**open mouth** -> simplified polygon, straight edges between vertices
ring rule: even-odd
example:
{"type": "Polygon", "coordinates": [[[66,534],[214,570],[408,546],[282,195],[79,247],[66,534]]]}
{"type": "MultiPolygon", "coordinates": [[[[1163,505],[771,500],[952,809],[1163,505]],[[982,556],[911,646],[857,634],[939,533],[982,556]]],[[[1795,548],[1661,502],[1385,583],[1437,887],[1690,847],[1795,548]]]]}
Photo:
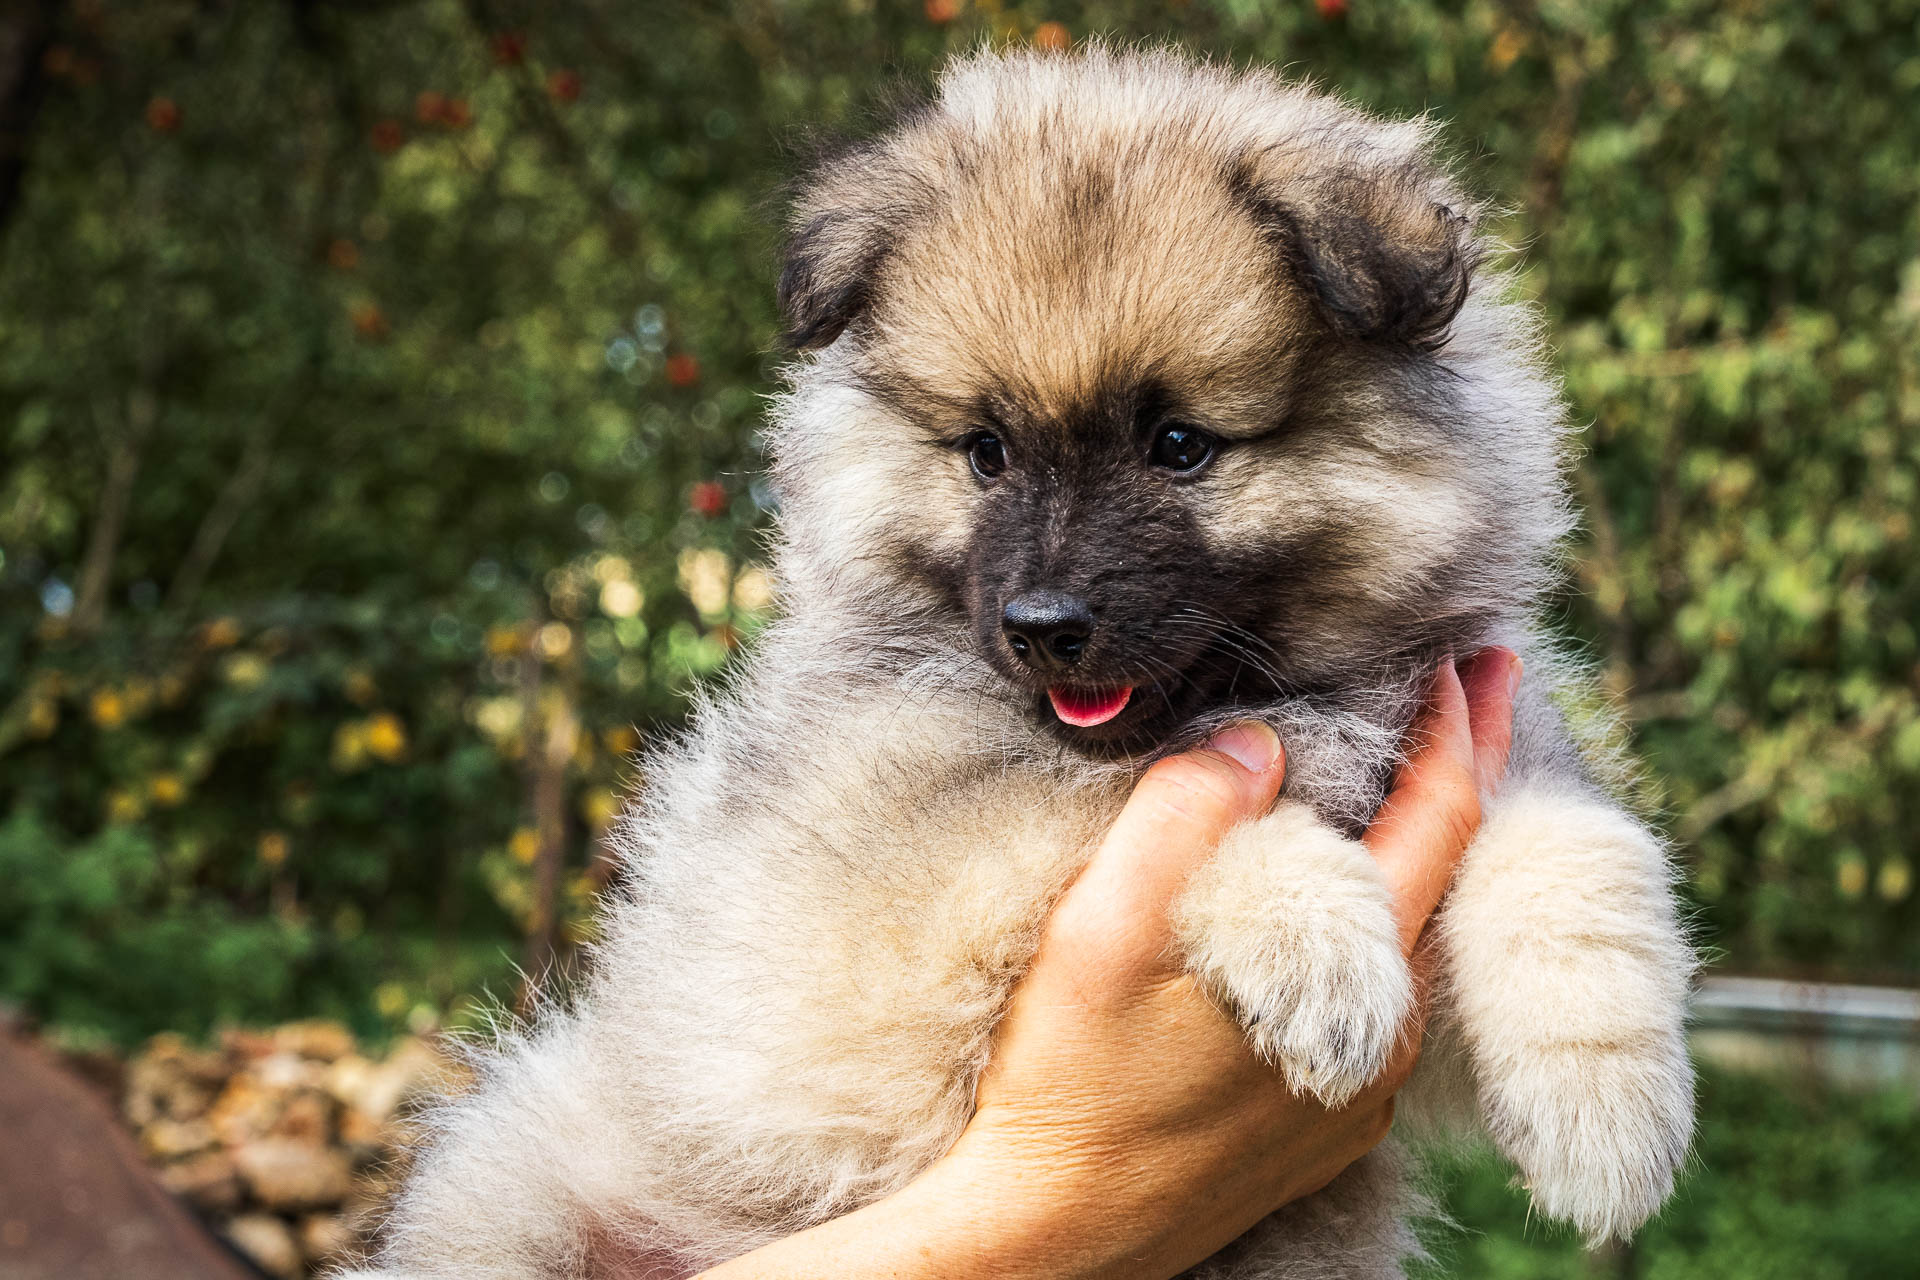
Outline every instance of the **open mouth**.
{"type": "Polygon", "coordinates": [[[1075,689],[1062,686],[1048,688],[1048,697],[1057,716],[1064,723],[1081,729],[1103,724],[1117,717],[1129,703],[1134,689],[1130,686],[1095,690],[1075,689]]]}
{"type": "Polygon", "coordinates": [[[1068,749],[1098,759],[1140,758],[1186,740],[1187,727],[1240,703],[1253,703],[1269,697],[1278,689],[1279,673],[1255,652],[1272,648],[1257,638],[1241,642],[1223,621],[1216,628],[1181,627],[1166,634],[1132,635],[1132,643],[1152,647],[1132,650],[1115,643],[1089,661],[1044,665],[1020,657],[988,636],[989,651],[1024,701],[1034,726],[1068,749]]]}

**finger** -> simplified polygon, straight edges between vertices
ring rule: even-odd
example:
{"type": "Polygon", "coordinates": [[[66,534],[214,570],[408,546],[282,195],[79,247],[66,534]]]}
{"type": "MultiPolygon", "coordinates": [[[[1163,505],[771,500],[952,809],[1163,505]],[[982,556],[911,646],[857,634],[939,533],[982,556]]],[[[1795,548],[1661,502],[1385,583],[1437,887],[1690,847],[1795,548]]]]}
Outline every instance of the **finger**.
{"type": "Polygon", "coordinates": [[[1496,646],[1481,650],[1460,670],[1469,716],[1476,780],[1483,795],[1492,794],[1504,775],[1512,741],[1514,699],[1524,670],[1524,662],[1511,650],[1496,646]]]}
{"type": "Polygon", "coordinates": [[[1473,741],[1465,692],[1454,664],[1447,661],[1436,675],[1425,706],[1408,733],[1411,751],[1379,813],[1363,838],[1378,863],[1394,898],[1403,947],[1409,952],[1450,881],[1454,868],[1478,827],[1480,810],[1473,741]]]}
{"type": "Polygon", "coordinates": [[[1423,1028],[1438,971],[1441,953],[1437,930],[1430,922],[1417,939],[1409,960],[1409,965],[1414,986],[1416,1016],[1423,1028]]]}
{"type": "Polygon", "coordinates": [[[1463,665],[1448,657],[1440,662],[1429,681],[1427,692],[1405,735],[1405,756],[1396,769],[1390,794],[1398,791],[1412,780],[1424,760],[1436,753],[1451,753],[1465,759],[1470,754],[1472,743],[1471,725],[1462,681],[1463,665]]]}
{"type": "Polygon", "coordinates": [[[1360,1095],[1361,1101],[1397,1093],[1408,1081],[1421,1053],[1428,1024],[1439,957],[1434,930],[1429,929],[1421,934],[1409,959],[1415,995],[1412,1010],[1402,1027],[1400,1037],[1384,1068],[1360,1095]]]}
{"type": "Polygon", "coordinates": [[[1091,862],[1057,909],[1052,932],[1076,932],[1085,941],[1120,947],[1134,959],[1158,962],[1167,954],[1167,911],[1186,881],[1231,827],[1272,807],[1284,778],[1284,754],[1276,733],[1266,725],[1248,722],[1224,729],[1203,747],[1158,762],[1146,772],[1091,862]]]}

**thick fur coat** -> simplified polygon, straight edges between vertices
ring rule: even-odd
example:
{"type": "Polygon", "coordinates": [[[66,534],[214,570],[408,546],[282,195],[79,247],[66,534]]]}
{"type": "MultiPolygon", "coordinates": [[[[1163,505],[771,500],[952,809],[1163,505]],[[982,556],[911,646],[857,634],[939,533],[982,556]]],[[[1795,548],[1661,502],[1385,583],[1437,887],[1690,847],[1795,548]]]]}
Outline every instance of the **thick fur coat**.
{"type": "MultiPolygon", "coordinates": [[[[1442,656],[1505,643],[1525,657],[1511,766],[1437,920],[1444,952],[1434,1024],[1403,1115],[1459,1099],[1519,1168],[1539,1210],[1599,1238],[1629,1233],[1664,1201],[1690,1140],[1693,1088],[1681,1028],[1692,957],[1677,923],[1663,845],[1608,792],[1558,711],[1578,682],[1542,639],[1538,611],[1571,517],[1562,475],[1568,433],[1534,314],[1490,268],[1476,208],[1434,156],[1428,124],[1383,121],[1273,75],[1097,47],[1072,55],[981,53],[951,65],[931,102],[825,164],[797,198],[782,294],[798,356],[773,417],[782,615],[682,739],[655,756],[620,843],[628,867],[583,992],[486,1054],[478,1087],[443,1108],[369,1275],[571,1278],[621,1258],[639,1274],[682,1275],[886,1195],[942,1154],[964,1125],[990,1033],[1054,900],[1084,862],[1145,762],[1243,716],[1272,722],[1288,748],[1287,788],[1275,811],[1234,831],[1180,901],[1175,925],[1189,964],[1294,1088],[1338,1104],[1381,1069],[1412,1000],[1384,886],[1356,837],[1378,806],[1427,675],[1442,656]],[[1074,699],[1125,705],[1073,723],[1074,699]]],[[[1390,1144],[1194,1272],[1208,1277],[1390,1277],[1416,1249],[1404,1157],[1390,1144]]]]}

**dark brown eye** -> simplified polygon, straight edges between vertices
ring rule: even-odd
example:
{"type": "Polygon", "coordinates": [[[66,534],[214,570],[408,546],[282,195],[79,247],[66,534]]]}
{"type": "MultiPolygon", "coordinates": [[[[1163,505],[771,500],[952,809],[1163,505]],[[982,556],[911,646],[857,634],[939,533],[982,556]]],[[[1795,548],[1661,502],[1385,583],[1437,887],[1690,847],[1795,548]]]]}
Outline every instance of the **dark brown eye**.
{"type": "Polygon", "coordinates": [[[1215,449],[1215,441],[1205,433],[1183,425],[1171,424],[1161,428],[1157,433],[1151,447],[1150,458],[1153,465],[1177,472],[1188,472],[1196,469],[1209,460],[1215,449]]]}
{"type": "Polygon", "coordinates": [[[975,472],[983,479],[992,479],[1005,471],[1007,464],[1005,448],[1001,440],[991,433],[981,432],[970,437],[967,446],[968,457],[975,472]]]}

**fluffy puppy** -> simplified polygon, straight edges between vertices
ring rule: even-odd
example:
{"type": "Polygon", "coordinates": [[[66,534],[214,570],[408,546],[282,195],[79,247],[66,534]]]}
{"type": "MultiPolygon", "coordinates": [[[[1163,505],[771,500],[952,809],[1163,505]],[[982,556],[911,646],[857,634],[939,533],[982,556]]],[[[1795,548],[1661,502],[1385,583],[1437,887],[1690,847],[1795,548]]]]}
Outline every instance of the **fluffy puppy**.
{"type": "MultiPolygon", "coordinates": [[[[1561,476],[1567,431],[1533,312],[1489,269],[1474,205],[1434,158],[1428,124],[1383,121],[1276,76],[1098,47],[1073,55],[980,53],[948,67],[931,102],[821,168],[797,200],[781,294],[798,358],[773,416],[782,616],[683,738],[649,762],[649,791],[623,822],[627,887],[604,907],[604,940],[584,992],[489,1054],[477,1090],[450,1105],[394,1214],[379,1265],[410,1277],[566,1277],[612,1255],[682,1274],[887,1195],[945,1151],[965,1122],[990,1031],[1057,895],[1081,866],[1143,764],[1237,717],[1264,717],[1288,745],[1287,791],[1273,813],[1236,829],[1178,904],[1186,960],[1293,1088],[1338,1105],[1381,1069],[1412,999],[1383,884],[1355,837],[1378,806],[1426,676],[1441,656],[1502,642],[1526,657],[1511,766],[1437,922],[1445,950],[1436,1024],[1413,1094],[1466,1094],[1545,1212],[1599,1239],[1628,1233],[1663,1202],[1689,1143],[1693,1093],[1681,1022],[1693,960],[1676,920],[1663,846],[1608,793],[1557,710],[1577,688],[1542,636],[1537,613],[1571,515],[1561,476]]],[[[1385,1149],[1197,1270],[1209,1277],[1392,1277],[1416,1248],[1401,1157],[1385,1149]]]]}

